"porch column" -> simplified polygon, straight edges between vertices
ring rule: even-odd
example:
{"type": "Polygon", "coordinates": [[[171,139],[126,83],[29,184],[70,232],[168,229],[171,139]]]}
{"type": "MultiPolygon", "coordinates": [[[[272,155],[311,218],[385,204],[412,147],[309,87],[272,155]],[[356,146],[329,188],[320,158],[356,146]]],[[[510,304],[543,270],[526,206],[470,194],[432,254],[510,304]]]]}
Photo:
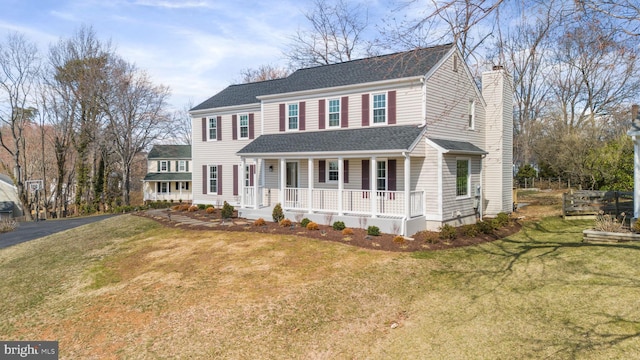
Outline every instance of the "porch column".
{"type": "Polygon", "coordinates": [[[370,168],[370,178],[371,200],[370,198],[371,204],[371,212],[372,218],[377,218],[377,158],[373,155],[370,160],[371,165],[370,168]]]}
{"type": "Polygon", "coordinates": [[[279,202],[284,209],[285,207],[285,195],[286,173],[286,159],[284,158],[280,158],[279,163],[280,178],[279,181],[279,194],[278,196],[279,202]]]}
{"type": "Polygon", "coordinates": [[[314,181],[314,162],[312,158],[308,158],[308,192],[307,196],[308,206],[308,211],[309,213],[313,213],[313,191],[314,185],[313,187],[314,181]]]}
{"type": "Polygon", "coordinates": [[[255,161],[255,171],[253,175],[254,192],[253,193],[254,197],[253,202],[254,206],[253,207],[254,209],[258,209],[259,189],[261,189],[258,182],[258,174],[262,172],[262,168],[265,162],[261,159],[256,158],[255,161]]]}
{"type": "Polygon", "coordinates": [[[338,215],[341,216],[343,215],[343,201],[344,181],[343,172],[344,170],[343,157],[339,156],[338,159],[338,194],[337,198],[338,204],[338,215]]]}
{"type": "Polygon", "coordinates": [[[240,171],[239,172],[238,181],[240,182],[239,187],[240,203],[240,207],[244,209],[245,203],[245,188],[244,190],[245,184],[244,180],[245,178],[245,173],[246,161],[245,157],[241,157],[240,171]]]}
{"type": "MultiPolygon", "coordinates": [[[[411,163],[409,153],[405,153],[404,166],[404,193],[405,201],[404,208],[405,218],[408,219],[411,217],[411,167],[410,169],[411,163]]],[[[403,227],[406,229],[406,226],[403,227]]]]}
{"type": "Polygon", "coordinates": [[[634,145],[634,193],[633,197],[634,211],[634,218],[637,219],[640,217],[640,145],[638,137],[634,135],[632,138],[634,145]]]}

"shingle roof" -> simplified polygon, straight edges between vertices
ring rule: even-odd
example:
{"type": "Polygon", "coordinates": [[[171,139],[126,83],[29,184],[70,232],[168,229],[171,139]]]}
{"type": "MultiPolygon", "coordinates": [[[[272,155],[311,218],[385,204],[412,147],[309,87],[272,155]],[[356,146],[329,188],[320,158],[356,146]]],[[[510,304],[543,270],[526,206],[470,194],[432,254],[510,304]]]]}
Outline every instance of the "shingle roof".
{"type": "Polygon", "coordinates": [[[319,66],[297,70],[286,78],[246,84],[231,85],[190,110],[196,110],[255,103],[259,103],[258,96],[325,88],[402,78],[424,75],[443,58],[446,53],[454,46],[452,43],[398,53],[373,57],[328,65],[319,66]]]}
{"type": "Polygon", "coordinates": [[[191,181],[192,177],[192,172],[182,172],[180,173],[149,173],[145,176],[144,181],[191,181]]]}
{"type": "Polygon", "coordinates": [[[191,145],[154,145],[147,157],[149,159],[191,159],[191,145]]]}
{"type": "Polygon", "coordinates": [[[487,152],[476,146],[468,142],[439,139],[429,138],[429,140],[451,153],[477,154],[487,154],[487,152]]]}
{"type": "Polygon", "coordinates": [[[272,134],[262,135],[239,151],[239,155],[257,154],[284,153],[334,152],[373,151],[385,150],[392,151],[407,151],[424,132],[424,128],[413,125],[406,126],[377,126],[373,127],[327,131],[310,131],[272,134]]]}

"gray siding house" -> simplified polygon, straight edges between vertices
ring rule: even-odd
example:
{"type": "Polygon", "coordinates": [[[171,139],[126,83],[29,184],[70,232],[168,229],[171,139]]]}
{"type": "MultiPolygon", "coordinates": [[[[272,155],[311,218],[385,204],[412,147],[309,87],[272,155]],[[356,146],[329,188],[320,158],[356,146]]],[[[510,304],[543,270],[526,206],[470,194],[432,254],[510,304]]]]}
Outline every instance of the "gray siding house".
{"type": "Polygon", "coordinates": [[[456,46],[449,44],[405,52],[298,70],[284,79],[230,86],[190,110],[193,128],[193,202],[217,205],[227,201],[237,207],[241,217],[270,219],[273,206],[280,202],[287,217],[293,220],[305,217],[323,224],[340,220],[350,227],[378,226],[381,231],[409,236],[423,229],[435,230],[444,224],[460,225],[474,222],[482,216],[511,211],[512,87],[510,78],[502,68],[496,68],[482,75],[482,92],[476,85],[456,46]]]}

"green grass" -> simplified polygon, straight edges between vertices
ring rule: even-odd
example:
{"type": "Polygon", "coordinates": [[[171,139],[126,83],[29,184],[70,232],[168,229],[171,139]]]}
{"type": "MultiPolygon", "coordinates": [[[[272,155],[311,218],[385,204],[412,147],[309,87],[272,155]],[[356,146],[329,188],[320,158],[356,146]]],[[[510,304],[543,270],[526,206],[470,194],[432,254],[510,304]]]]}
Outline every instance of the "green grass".
{"type": "Polygon", "coordinates": [[[535,358],[571,359],[634,358],[640,356],[640,269],[638,259],[640,246],[633,244],[582,244],[582,230],[592,226],[591,221],[564,221],[554,217],[526,225],[520,233],[506,239],[478,246],[444,251],[403,254],[364,250],[340,244],[286,236],[159,228],[153,221],[127,216],[67,232],[64,236],[52,237],[0,251],[0,292],[14,294],[0,300],[0,309],[6,316],[0,326],[0,336],[8,339],[45,337],[60,340],[62,357],[79,358],[90,356],[164,358],[275,358],[488,359],[535,358]]]}

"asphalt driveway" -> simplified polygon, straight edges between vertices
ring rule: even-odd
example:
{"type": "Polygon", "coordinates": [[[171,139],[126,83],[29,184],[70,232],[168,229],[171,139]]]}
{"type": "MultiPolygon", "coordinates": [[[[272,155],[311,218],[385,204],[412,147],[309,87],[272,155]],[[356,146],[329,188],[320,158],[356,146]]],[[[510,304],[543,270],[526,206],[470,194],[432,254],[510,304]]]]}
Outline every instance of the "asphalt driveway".
{"type": "Polygon", "coordinates": [[[59,232],[112,217],[117,215],[108,214],[110,215],[103,215],[77,218],[50,220],[41,221],[37,222],[33,221],[27,222],[21,222],[15,230],[7,233],[0,234],[0,249],[53,234],[59,232]]]}

